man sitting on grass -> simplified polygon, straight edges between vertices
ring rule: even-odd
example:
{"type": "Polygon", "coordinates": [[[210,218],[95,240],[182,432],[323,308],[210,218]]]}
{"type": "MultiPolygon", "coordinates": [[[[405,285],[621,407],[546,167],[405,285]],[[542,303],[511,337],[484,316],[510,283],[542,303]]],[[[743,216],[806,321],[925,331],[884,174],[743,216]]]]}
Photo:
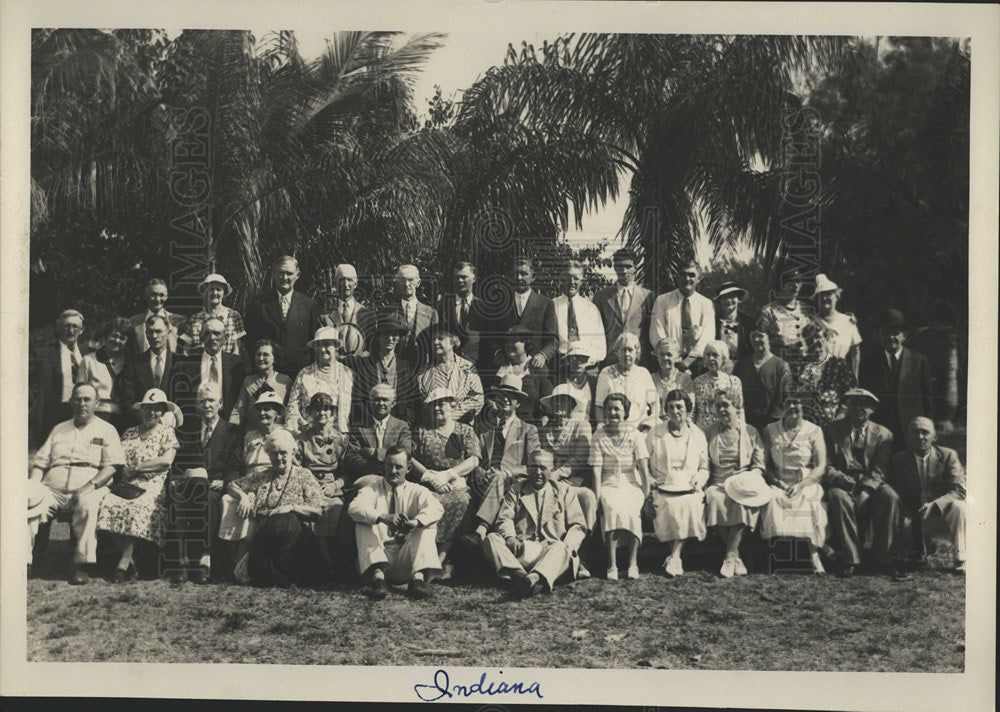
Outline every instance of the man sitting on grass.
{"type": "Polygon", "coordinates": [[[348,509],[348,514],[355,523],[359,570],[370,583],[370,597],[374,600],[384,599],[388,593],[388,584],[409,583],[408,594],[415,599],[426,599],[431,595],[426,582],[427,573],[441,570],[436,544],[437,524],[443,514],[443,507],[428,488],[406,481],[406,474],[409,469],[409,454],[402,446],[392,446],[385,453],[383,479],[360,490],[348,509]]]}
{"type": "Polygon", "coordinates": [[[502,579],[512,580],[515,594],[522,598],[546,591],[551,592],[557,580],[569,571],[574,579],[579,563],[578,550],[586,535],[586,523],[576,495],[565,482],[550,480],[554,459],[549,451],[537,450],[530,454],[527,478],[514,483],[507,492],[500,510],[495,531],[488,534],[483,543],[484,555],[502,579]]]}

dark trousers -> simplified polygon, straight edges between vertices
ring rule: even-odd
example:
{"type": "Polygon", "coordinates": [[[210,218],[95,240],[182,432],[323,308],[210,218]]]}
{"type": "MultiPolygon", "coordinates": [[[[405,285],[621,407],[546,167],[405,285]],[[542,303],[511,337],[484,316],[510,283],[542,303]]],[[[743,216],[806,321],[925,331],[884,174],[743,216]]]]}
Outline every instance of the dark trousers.
{"type": "Polygon", "coordinates": [[[286,587],[292,584],[309,585],[321,582],[329,573],[316,536],[297,514],[289,512],[270,516],[258,527],[249,547],[248,570],[251,582],[255,585],[286,587]]]}
{"type": "Polygon", "coordinates": [[[205,554],[212,554],[213,548],[222,549],[216,545],[219,528],[221,508],[221,493],[211,490],[208,479],[198,478],[179,478],[169,481],[169,506],[166,533],[165,569],[162,573],[168,573],[173,569],[195,563],[205,554]]]}

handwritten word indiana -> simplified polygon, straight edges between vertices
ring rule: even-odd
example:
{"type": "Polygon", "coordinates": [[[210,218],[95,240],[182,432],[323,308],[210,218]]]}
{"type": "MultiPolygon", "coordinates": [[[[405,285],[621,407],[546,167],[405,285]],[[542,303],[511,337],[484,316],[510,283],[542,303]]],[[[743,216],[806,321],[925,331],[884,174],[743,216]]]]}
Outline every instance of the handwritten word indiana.
{"type": "Polygon", "coordinates": [[[443,698],[462,697],[469,697],[475,695],[483,695],[492,696],[504,694],[535,694],[539,699],[543,698],[538,681],[528,683],[522,682],[491,681],[487,682],[487,673],[483,672],[478,681],[468,685],[451,685],[448,672],[439,668],[435,673],[432,684],[420,684],[414,685],[414,690],[418,698],[425,702],[433,702],[443,698]]]}

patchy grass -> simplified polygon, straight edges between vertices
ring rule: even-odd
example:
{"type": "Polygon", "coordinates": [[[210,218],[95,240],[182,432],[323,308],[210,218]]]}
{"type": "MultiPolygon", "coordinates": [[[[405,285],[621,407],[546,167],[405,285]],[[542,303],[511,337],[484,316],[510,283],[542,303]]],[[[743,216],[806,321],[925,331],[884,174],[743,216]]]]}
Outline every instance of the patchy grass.
{"type": "MultiPolygon", "coordinates": [[[[657,570],[663,550],[648,544],[641,559],[643,575],[637,582],[582,581],[528,601],[515,601],[483,575],[450,586],[435,585],[431,602],[411,602],[399,588],[383,603],[371,603],[360,588],[278,590],[219,584],[173,587],[164,580],[148,580],[115,586],[99,578],[80,588],[55,580],[30,580],[28,595],[28,659],[34,661],[219,662],[370,665],[445,665],[634,668],[648,665],[679,669],[882,671],[960,672],[964,667],[964,578],[949,572],[950,556],[941,550],[910,582],[893,582],[884,577],[860,576],[847,580],[795,572],[720,580],[715,574],[715,551],[681,579],[667,580],[657,570]],[[449,655],[422,654],[427,648],[456,651],[449,655]]],[[[54,550],[48,555],[53,573],[68,559],[69,551],[54,550]]]]}

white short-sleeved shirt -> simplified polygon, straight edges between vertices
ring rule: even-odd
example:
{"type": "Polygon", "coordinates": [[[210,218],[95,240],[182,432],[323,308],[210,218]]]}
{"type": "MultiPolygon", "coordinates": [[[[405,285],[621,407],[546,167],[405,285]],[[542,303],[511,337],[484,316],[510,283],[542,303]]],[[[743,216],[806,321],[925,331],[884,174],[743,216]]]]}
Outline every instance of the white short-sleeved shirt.
{"type": "Polygon", "coordinates": [[[828,340],[830,355],[843,359],[847,357],[852,347],[863,342],[853,315],[836,312],[831,319],[824,321],[828,328],[835,332],[835,335],[828,340]]]}
{"type": "Polygon", "coordinates": [[[75,426],[72,419],[55,425],[48,438],[33,458],[32,465],[45,470],[42,483],[54,490],[66,492],[75,491],[94,478],[100,468],[115,465],[125,465],[124,452],[116,429],[105,420],[95,417],[87,425],[80,428],[75,426]]]}

